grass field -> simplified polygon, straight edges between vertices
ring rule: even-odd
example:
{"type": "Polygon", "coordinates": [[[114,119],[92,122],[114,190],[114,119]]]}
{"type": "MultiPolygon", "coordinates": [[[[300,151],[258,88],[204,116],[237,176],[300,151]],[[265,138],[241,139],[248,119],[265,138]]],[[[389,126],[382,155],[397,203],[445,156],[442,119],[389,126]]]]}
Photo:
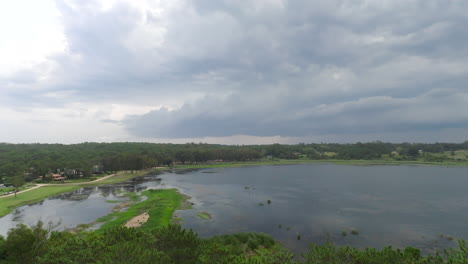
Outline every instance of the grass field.
{"type": "Polygon", "coordinates": [[[99,222],[104,222],[100,229],[101,230],[116,226],[122,226],[134,217],[146,212],[148,213],[150,217],[147,222],[142,225],[142,228],[149,228],[167,226],[171,221],[174,211],[181,207],[182,203],[186,198],[175,189],[161,189],[159,190],[148,190],[141,193],[148,198],[141,202],[135,203],[129,206],[128,210],[114,212],[97,220],[99,222]]]}

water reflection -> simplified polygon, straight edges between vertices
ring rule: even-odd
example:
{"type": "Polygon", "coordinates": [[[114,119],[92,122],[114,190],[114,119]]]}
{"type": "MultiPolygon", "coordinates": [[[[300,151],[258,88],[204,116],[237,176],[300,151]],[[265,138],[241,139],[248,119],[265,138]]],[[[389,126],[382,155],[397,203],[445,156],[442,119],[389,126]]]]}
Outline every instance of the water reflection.
{"type": "Polygon", "coordinates": [[[28,225],[32,225],[39,221],[58,223],[57,229],[61,230],[73,228],[79,224],[88,223],[92,223],[97,219],[110,213],[112,209],[116,205],[115,200],[122,203],[130,200],[122,194],[127,193],[139,193],[149,188],[157,188],[160,184],[161,179],[154,175],[150,175],[129,180],[122,183],[92,187],[84,187],[74,191],[61,194],[50,197],[40,202],[20,207],[16,209],[9,215],[0,218],[0,234],[5,236],[8,230],[20,223],[28,225]]]}

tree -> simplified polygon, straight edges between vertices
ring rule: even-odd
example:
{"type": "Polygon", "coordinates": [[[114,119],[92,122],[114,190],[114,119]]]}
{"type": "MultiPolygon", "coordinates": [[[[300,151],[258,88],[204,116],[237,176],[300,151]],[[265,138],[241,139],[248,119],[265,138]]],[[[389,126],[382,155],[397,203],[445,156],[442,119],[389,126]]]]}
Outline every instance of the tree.
{"type": "Polygon", "coordinates": [[[25,181],[23,177],[19,176],[15,176],[14,178],[13,176],[12,184],[15,189],[15,197],[16,199],[17,192],[19,188],[25,184],[25,181]]]}
{"type": "Polygon", "coordinates": [[[419,150],[417,146],[411,146],[408,150],[407,152],[409,156],[415,157],[419,155],[419,150]]]}
{"type": "Polygon", "coordinates": [[[30,263],[35,263],[35,259],[39,256],[44,253],[45,249],[45,245],[50,231],[44,227],[43,222],[39,221],[36,225],[29,227],[23,224],[19,224],[8,232],[8,236],[5,243],[4,247],[7,253],[7,258],[16,261],[13,263],[21,263],[25,264],[30,263]]]}
{"type": "Polygon", "coordinates": [[[7,255],[6,254],[6,250],[5,245],[6,247],[6,241],[4,237],[0,235],[0,264],[1,262],[1,261],[5,259],[7,255]]]}

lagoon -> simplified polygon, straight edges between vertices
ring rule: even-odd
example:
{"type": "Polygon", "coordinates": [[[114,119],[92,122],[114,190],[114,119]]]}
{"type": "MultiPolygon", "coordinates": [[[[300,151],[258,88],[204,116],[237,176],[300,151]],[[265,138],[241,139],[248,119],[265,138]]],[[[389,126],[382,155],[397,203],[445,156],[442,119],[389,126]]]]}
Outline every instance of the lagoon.
{"type": "Polygon", "coordinates": [[[187,170],[148,175],[121,183],[96,187],[86,187],[76,191],[49,198],[40,203],[17,208],[14,212],[0,219],[0,234],[5,235],[7,230],[19,222],[29,224],[39,220],[62,220],[59,229],[71,228],[81,223],[90,223],[110,212],[114,204],[107,202],[118,200],[124,202],[128,198],[121,196],[121,192],[139,192],[149,188],[178,188],[183,193],[192,197],[193,209],[177,211],[177,215],[183,219],[182,226],[192,228],[202,236],[241,232],[263,232],[271,235],[285,246],[297,252],[303,252],[311,242],[320,243],[330,240],[339,245],[349,245],[359,247],[382,247],[390,244],[395,247],[416,246],[428,253],[437,249],[456,246],[456,238],[468,239],[468,205],[468,169],[461,167],[411,166],[396,166],[382,165],[366,166],[323,164],[299,164],[293,165],[244,167],[238,168],[187,170]],[[205,219],[198,216],[201,211],[211,214],[211,219],[205,219]]]}

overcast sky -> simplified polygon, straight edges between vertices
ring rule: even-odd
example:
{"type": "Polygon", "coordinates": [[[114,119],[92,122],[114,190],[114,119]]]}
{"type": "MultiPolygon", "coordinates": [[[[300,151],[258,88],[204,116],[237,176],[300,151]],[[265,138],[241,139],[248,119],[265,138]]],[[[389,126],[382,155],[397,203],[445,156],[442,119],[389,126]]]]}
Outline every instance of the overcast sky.
{"type": "Polygon", "coordinates": [[[461,142],[468,139],[468,1],[462,0],[210,0],[40,0],[1,0],[0,5],[0,142],[55,142],[64,143],[125,141],[174,142],[200,142],[238,144],[381,141],[400,142],[461,142]]]}

